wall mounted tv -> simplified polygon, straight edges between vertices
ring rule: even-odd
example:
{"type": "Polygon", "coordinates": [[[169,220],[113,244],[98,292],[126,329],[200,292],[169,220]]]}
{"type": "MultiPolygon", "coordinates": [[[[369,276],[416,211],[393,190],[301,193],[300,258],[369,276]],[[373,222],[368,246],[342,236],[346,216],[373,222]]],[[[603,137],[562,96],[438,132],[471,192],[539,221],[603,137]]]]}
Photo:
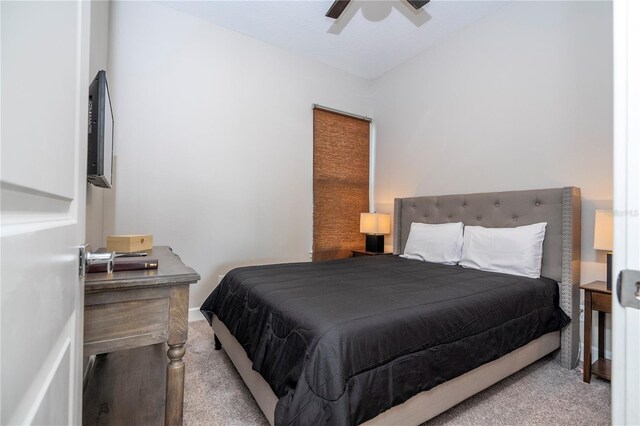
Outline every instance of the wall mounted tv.
{"type": "Polygon", "coordinates": [[[89,88],[89,101],[88,106],[89,112],[88,139],[87,181],[96,186],[106,188],[111,188],[112,184],[113,135],[114,123],[105,70],[100,70],[92,82],[89,88]]]}

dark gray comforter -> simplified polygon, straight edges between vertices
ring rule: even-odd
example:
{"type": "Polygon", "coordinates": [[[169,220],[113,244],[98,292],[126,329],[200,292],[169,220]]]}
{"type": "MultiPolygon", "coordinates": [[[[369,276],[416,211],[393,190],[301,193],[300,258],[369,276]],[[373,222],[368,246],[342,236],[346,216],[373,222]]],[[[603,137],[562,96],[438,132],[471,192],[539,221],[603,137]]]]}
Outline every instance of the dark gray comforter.
{"type": "Polygon", "coordinates": [[[421,392],[498,358],[547,333],[562,328],[569,320],[559,307],[557,282],[549,279],[533,279],[410,260],[394,256],[374,256],[322,262],[245,267],[232,270],[200,308],[210,323],[214,314],[224,323],[243,347],[256,370],[265,378],[278,398],[274,421],[278,425],[304,425],[321,424],[344,425],[361,423],[421,392]]]}

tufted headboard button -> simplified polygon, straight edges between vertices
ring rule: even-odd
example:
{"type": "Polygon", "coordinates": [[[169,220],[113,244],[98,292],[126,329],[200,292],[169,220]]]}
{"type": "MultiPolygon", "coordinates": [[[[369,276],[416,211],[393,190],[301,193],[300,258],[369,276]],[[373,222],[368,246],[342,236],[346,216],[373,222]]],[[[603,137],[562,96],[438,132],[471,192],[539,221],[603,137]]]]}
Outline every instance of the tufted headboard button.
{"type": "Polygon", "coordinates": [[[499,207],[500,205],[497,201],[495,204],[495,207],[499,207]]]}
{"type": "Polygon", "coordinates": [[[478,221],[482,220],[481,219],[481,217],[479,216],[475,219],[478,221]]]}
{"type": "Polygon", "coordinates": [[[534,204],[537,206],[541,205],[540,204],[540,202],[538,201],[534,204]]]}
{"type": "Polygon", "coordinates": [[[515,221],[517,221],[517,216],[514,216],[513,219],[515,221]]]}

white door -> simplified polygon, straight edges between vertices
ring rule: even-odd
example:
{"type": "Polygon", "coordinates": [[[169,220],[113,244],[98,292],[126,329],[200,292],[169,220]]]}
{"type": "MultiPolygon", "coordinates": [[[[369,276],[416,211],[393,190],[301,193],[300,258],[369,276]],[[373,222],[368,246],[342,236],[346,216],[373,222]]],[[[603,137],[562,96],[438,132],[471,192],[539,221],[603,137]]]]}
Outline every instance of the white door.
{"type": "MultiPolygon", "coordinates": [[[[640,0],[616,0],[614,4],[614,136],[614,208],[616,214],[614,220],[614,274],[624,269],[640,270],[640,24],[640,0]]],[[[612,422],[616,425],[640,425],[640,310],[621,306],[618,301],[616,288],[614,289],[613,314],[612,387],[612,422]]]]}
{"type": "Polygon", "coordinates": [[[81,423],[81,395],[83,282],[78,275],[78,246],[84,242],[84,234],[87,121],[89,19],[90,3],[79,1],[57,2],[22,2],[2,1],[0,5],[1,25],[1,165],[0,173],[1,209],[0,239],[1,243],[0,307],[1,311],[1,407],[0,420],[2,424],[36,424],[57,425],[81,423]]]}

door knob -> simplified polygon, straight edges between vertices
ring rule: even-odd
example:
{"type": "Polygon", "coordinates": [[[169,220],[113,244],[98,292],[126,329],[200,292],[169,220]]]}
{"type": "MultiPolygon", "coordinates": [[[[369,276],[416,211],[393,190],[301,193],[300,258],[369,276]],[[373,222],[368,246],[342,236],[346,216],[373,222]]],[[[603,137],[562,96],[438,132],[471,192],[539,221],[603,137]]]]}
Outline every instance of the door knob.
{"type": "Polygon", "coordinates": [[[114,261],[116,256],[116,252],[92,253],[87,250],[88,244],[83,245],[79,247],[80,255],[80,264],[79,268],[80,276],[85,276],[86,272],[86,268],[88,265],[99,264],[107,264],[107,273],[113,273],[114,261]]]}
{"type": "Polygon", "coordinates": [[[622,270],[618,276],[617,283],[617,289],[618,301],[622,306],[636,309],[640,309],[640,271],[632,270],[622,270]]]}

